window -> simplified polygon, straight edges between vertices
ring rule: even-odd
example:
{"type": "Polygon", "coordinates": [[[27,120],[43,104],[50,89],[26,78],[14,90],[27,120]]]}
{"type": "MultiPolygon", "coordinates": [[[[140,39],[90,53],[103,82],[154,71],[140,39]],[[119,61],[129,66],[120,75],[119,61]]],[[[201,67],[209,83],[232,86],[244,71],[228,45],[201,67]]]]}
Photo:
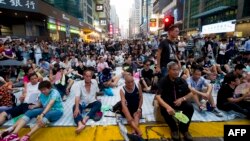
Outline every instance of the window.
{"type": "Polygon", "coordinates": [[[92,8],[92,0],[87,0],[87,2],[92,8]]]}
{"type": "Polygon", "coordinates": [[[92,10],[88,5],[87,8],[87,13],[92,16],[92,10]]]}
{"type": "Polygon", "coordinates": [[[88,23],[92,25],[93,25],[93,22],[91,17],[89,15],[88,18],[88,23]]]}

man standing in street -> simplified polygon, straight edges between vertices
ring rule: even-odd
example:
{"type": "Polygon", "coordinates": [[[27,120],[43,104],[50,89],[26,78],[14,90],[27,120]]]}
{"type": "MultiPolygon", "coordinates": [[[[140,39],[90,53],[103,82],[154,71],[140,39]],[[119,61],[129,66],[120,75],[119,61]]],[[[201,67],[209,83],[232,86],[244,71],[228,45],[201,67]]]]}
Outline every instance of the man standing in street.
{"type": "Polygon", "coordinates": [[[156,98],[160,105],[160,107],[161,113],[164,118],[166,122],[169,126],[171,131],[171,136],[174,141],[178,141],[180,140],[180,136],[178,130],[183,134],[184,138],[185,141],[191,141],[193,140],[191,135],[188,131],[188,130],[194,110],[192,104],[187,101],[187,99],[191,98],[192,94],[188,87],[188,85],[185,80],[179,77],[178,78],[179,72],[179,67],[177,63],[172,61],[168,63],[167,67],[168,75],[161,80],[159,84],[158,92],[157,93],[156,98]],[[189,119],[189,120],[186,124],[180,122],[178,126],[174,118],[176,111],[182,111],[182,113],[186,115],[189,119]]]}
{"type": "Polygon", "coordinates": [[[178,50],[177,49],[175,44],[175,40],[178,36],[179,32],[179,30],[178,26],[174,25],[173,25],[169,27],[168,31],[168,35],[167,39],[164,40],[160,42],[157,53],[157,59],[156,72],[161,72],[162,76],[166,76],[167,75],[167,71],[166,67],[168,63],[172,61],[177,60],[177,58],[176,54],[178,50]]]}

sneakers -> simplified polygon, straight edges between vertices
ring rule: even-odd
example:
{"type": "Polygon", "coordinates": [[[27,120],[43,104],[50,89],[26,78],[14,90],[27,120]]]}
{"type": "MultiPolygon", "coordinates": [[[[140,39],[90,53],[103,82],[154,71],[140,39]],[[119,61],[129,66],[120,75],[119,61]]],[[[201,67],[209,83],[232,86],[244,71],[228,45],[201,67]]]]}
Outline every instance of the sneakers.
{"type": "Polygon", "coordinates": [[[5,137],[4,137],[2,141],[19,141],[19,138],[17,134],[13,133],[9,135],[5,137]]]}
{"type": "Polygon", "coordinates": [[[185,132],[184,134],[183,132],[184,140],[187,141],[193,141],[193,138],[189,132],[185,132]]]}
{"type": "Polygon", "coordinates": [[[222,113],[216,108],[212,108],[214,109],[210,111],[218,117],[223,117],[222,113]]]}
{"type": "Polygon", "coordinates": [[[19,140],[22,141],[29,141],[30,137],[31,136],[26,135],[24,136],[19,140]]]}
{"type": "Polygon", "coordinates": [[[172,131],[171,134],[171,138],[175,141],[179,141],[180,139],[180,133],[179,135],[178,131],[172,131]]]}
{"type": "Polygon", "coordinates": [[[204,105],[200,105],[202,106],[199,106],[199,111],[203,113],[204,112],[207,110],[205,106],[204,105]]]}
{"type": "Polygon", "coordinates": [[[94,121],[98,121],[102,118],[103,114],[100,110],[99,113],[98,111],[93,119],[94,121]]]}

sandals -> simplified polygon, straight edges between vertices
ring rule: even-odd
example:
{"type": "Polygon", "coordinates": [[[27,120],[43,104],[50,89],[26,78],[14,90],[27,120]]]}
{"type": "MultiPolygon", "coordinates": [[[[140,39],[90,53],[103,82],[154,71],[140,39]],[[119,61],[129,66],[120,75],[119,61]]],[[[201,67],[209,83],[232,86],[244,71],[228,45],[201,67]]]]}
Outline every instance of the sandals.
{"type": "Polygon", "coordinates": [[[11,133],[7,130],[3,130],[1,131],[0,132],[0,139],[2,139],[11,133]]]}

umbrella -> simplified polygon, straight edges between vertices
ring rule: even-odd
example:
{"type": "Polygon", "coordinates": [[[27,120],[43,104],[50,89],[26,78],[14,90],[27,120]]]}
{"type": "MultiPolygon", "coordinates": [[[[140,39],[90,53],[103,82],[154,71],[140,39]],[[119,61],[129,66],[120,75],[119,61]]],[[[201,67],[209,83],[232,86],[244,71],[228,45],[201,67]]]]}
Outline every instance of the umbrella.
{"type": "Polygon", "coordinates": [[[15,60],[8,59],[10,60],[6,60],[0,61],[0,66],[23,66],[24,65],[23,62],[15,60]]]}

